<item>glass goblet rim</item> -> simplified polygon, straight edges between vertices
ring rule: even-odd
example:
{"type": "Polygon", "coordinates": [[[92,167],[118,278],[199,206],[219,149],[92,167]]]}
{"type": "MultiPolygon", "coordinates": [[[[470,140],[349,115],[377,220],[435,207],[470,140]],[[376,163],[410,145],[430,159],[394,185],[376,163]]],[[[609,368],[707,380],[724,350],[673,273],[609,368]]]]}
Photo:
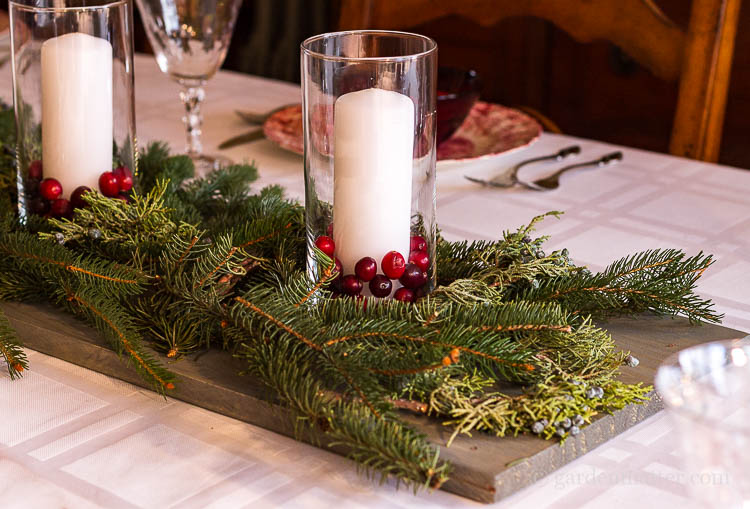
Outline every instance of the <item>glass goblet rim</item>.
{"type": "Polygon", "coordinates": [[[683,365],[680,361],[680,356],[689,351],[704,350],[711,347],[719,347],[725,349],[727,360],[722,366],[713,366],[710,370],[700,373],[700,377],[706,377],[730,367],[736,367],[750,371],[750,342],[748,338],[713,341],[692,346],[669,355],[659,366],[655,378],[654,387],[664,403],[666,409],[691,421],[705,425],[714,429],[746,435],[750,435],[750,426],[741,426],[731,423],[724,422],[723,418],[715,418],[697,410],[689,408],[685,405],[675,404],[673,400],[680,397],[678,385],[667,380],[668,371],[679,370],[682,374],[681,385],[684,385],[687,377],[687,384],[699,385],[702,381],[694,375],[685,373],[683,365]],[[747,364],[740,365],[732,362],[730,352],[736,349],[741,349],[747,357],[747,364]]]}
{"type": "Polygon", "coordinates": [[[402,31],[380,30],[350,30],[325,33],[310,37],[302,42],[300,46],[301,50],[304,54],[321,60],[350,63],[363,62],[401,62],[421,59],[437,52],[437,44],[435,40],[425,35],[402,31]],[[354,57],[335,55],[330,55],[311,48],[316,43],[328,39],[344,38],[350,36],[382,36],[405,40],[409,39],[421,41],[425,44],[425,49],[417,52],[400,55],[384,56],[354,57]]]}

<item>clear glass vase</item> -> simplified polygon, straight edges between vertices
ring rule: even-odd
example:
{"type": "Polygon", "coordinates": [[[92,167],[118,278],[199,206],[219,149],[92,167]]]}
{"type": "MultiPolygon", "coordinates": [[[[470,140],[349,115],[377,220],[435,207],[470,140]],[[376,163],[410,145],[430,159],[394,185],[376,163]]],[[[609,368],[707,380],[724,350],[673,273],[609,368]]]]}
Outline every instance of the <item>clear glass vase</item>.
{"type": "Polygon", "coordinates": [[[11,28],[13,88],[17,138],[18,201],[20,214],[36,213],[57,217],[69,216],[75,206],[86,206],[80,197],[87,189],[99,190],[107,196],[127,199],[138,171],[135,126],[132,28],[132,4],[127,0],[108,3],[95,0],[16,0],[9,3],[11,28]]]}
{"type": "Polygon", "coordinates": [[[303,96],[308,270],[313,277],[319,273],[318,260],[313,251],[315,246],[335,258],[341,266],[342,275],[334,286],[335,290],[348,295],[371,295],[412,301],[430,292],[435,283],[435,170],[437,45],[432,39],[416,34],[381,31],[352,31],[319,35],[304,41],[301,50],[303,96]]]}

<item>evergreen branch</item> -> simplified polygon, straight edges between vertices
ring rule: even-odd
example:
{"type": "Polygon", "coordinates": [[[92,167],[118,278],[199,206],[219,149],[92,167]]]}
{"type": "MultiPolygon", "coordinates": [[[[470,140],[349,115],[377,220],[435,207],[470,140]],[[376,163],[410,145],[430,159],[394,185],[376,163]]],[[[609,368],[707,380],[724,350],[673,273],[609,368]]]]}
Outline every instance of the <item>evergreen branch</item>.
{"type": "Polygon", "coordinates": [[[375,417],[379,418],[382,416],[367,396],[364,391],[355,380],[348,370],[343,367],[339,361],[339,360],[332,356],[324,354],[327,360],[344,379],[349,386],[353,388],[358,395],[360,400],[369,410],[375,417]]]}
{"type": "Polygon", "coordinates": [[[224,267],[236,252],[239,248],[232,247],[222,261],[218,264],[207,274],[198,282],[195,285],[196,288],[204,285],[208,279],[218,272],[222,267],[224,267]]]}
{"type": "Polygon", "coordinates": [[[139,174],[135,184],[141,194],[150,192],[160,182],[167,182],[169,195],[173,195],[180,187],[184,181],[194,176],[194,164],[188,155],[169,156],[168,144],[161,142],[152,142],[139,154],[139,174]]]}
{"type": "Polygon", "coordinates": [[[199,237],[194,235],[189,244],[183,253],[179,258],[176,263],[176,265],[178,265],[182,263],[188,255],[199,239],[199,237]]]}
{"type": "Polygon", "coordinates": [[[106,288],[115,294],[130,295],[140,293],[145,282],[143,275],[134,269],[94,257],[76,254],[55,243],[47,242],[38,242],[33,235],[23,232],[0,234],[0,253],[5,254],[8,258],[5,263],[12,262],[18,271],[29,271],[42,278],[55,277],[55,270],[76,275],[80,281],[100,282],[106,284],[106,288]]]}
{"type": "Polygon", "coordinates": [[[127,260],[131,258],[134,250],[139,249],[157,254],[161,247],[175,235],[195,227],[182,222],[175,222],[171,210],[165,203],[165,195],[170,184],[166,181],[159,181],[146,195],[133,193],[130,204],[118,199],[105,197],[99,193],[92,191],[84,194],[83,199],[88,203],[88,207],[75,209],[73,219],[50,219],[49,223],[55,231],[40,234],[41,237],[68,244],[90,244],[108,256],[127,260]],[[92,241],[90,236],[92,231],[98,231],[98,240],[92,241]]]}
{"type": "MultiPolygon", "coordinates": [[[[346,362],[354,362],[350,359],[341,358],[331,355],[312,339],[307,337],[280,318],[275,316],[271,312],[265,311],[248,300],[239,296],[233,299],[244,308],[248,309],[278,330],[285,332],[312,350],[321,355],[321,368],[337,374],[347,386],[357,393],[363,404],[372,411],[375,416],[381,416],[376,406],[382,404],[383,408],[388,409],[382,398],[378,398],[378,387],[364,377],[359,369],[355,370],[357,380],[350,370],[345,367],[346,362]],[[371,386],[368,390],[373,398],[369,397],[362,385],[363,382],[368,382],[371,386]],[[377,401],[373,403],[374,397],[377,401]]],[[[297,308],[292,308],[295,312],[299,312],[297,308]]],[[[242,326],[247,329],[249,324],[242,326]]]]}
{"type": "Polygon", "coordinates": [[[286,332],[298,339],[307,346],[315,350],[322,351],[321,347],[290,327],[271,315],[265,312],[250,302],[243,298],[238,296],[239,297],[235,297],[235,301],[267,320],[286,332]]]}
{"type": "MultiPolygon", "coordinates": [[[[438,237],[435,264],[439,287],[414,304],[371,298],[333,298],[334,263],[319,251],[314,251],[319,272],[311,281],[304,269],[308,237],[303,206],[285,199],[281,187],[271,185],[252,195],[248,186],[258,177],[254,166],[237,165],[188,182],[195,169],[187,156],[170,157],[164,144],[153,144],[141,155],[141,173],[132,205],[91,192],[84,197],[90,206],[76,211],[72,220],[51,220],[30,216],[23,224],[7,213],[0,219],[0,299],[51,300],[88,320],[159,392],[173,388],[174,377],[151,356],[150,346],[172,358],[199,348],[222,348],[247,361],[248,371],[274,392],[274,402],[288,409],[299,437],[321,436],[328,445],[341,446],[370,475],[390,476],[416,486],[439,487],[447,478],[451,465],[439,460],[439,450],[401,420],[396,409],[432,415],[461,433],[480,431],[503,435],[527,432],[541,418],[550,420],[541,437],[552,438],[554,420],[579,413],[583,418],[641,401],[648,389],[614,381],[626,355],[617,349],[609,333],[592,325],[591,316],[649,311],[685,315],[692,320],[718,320],[709,302],[694,294],[696,282],[714,260],[709,256],[688,257],[678,250],[650,251],[622,259],[596,275],[572,264],[566,250],[543,252],[546,237],[530,238],[545,214],[494,242],[448,242],[438,237]],[[606,397],[594,401],[583,392],[583,384],[603,386],[606,397]],[[500,392],[497,383],[513,383],[515,388],[500,392]]],[[[0,149],[0,212],[12,209],[16,170],[0,149]]],[[[0,357],[24,353],[4,327],[0,315],[0,357]]],[[[3,127],[14,115],[0,113],[0,148],[13,146],[3,127]]],[[[320,208],[320,216],[330,218],[329,204],[319,201],[308,206],[320,208]]]]}
{"type": "Polygon", "coordinates": [[[292,227],[294,223],[288,222],[284,227],[271,232],[254,239],[249,240],[243,243],[239,248],[246,248],[273,238],[281,234],[286,230],[292,227]]]}
{"type": "Polygon", "coordinates": [[[649,311],[661,314],[683,314],[693,321],[718,322],[721,317],[714,312],[710,302],[698,298],[693,291],[697,280],[713,262],[712,257],[699,254],[690,258],[678,250],[654,250],[641,253],[616,261],[599,274],[582,271],[563,277],[549,279],[537,287],[528,289],[519,296],[526,300],[555,301],[580,314],[593,314],[599,317],[614,313],[627,314],[649,311]]]}
{"type": "Polygon", "coordinates": [[[571,332],[573,328],[569,325],[558,325],[536,324],[517,324],[513,325],[481,326],[477,327],[477,330],[484,332],[488,331],[503,332],[513,332],[520,331],[525,332],[549,330],[561,332],[571,332]]]}
{"type": "Polygon", "coordinates": [[[28,368],[28,361],[15,332],[3,311],[0,309],[0,355],[6,363],[9,374],[12,380],[22,376],[22,372],[28,368]]]}
{"type": "Polygon", "coordinates": [[[443,357],[439,363],[398,370],[387,370],[374,368],[370,368],[370,370],[378,374],[391,376],[410,375],[428,372],[448,367],[454,364],[458,363],[461,349],[455,348],[447,355],[443,357]]]}
{"type": "Polygon", "coordinates": [[[342,446],[349,451],[348,456],[370,475],[379,473],[382,480],[391,475],[398,482],[406,482],[416,487],[423,486],[438,488],[447,479],[451,469],[450,464],[439,460],[439,449],[429,444],[423,435],[415,432],[401,422],[387,418],[377,418],[360,401],[346,401],[323,388],[309,363],[309,357],[299,350],[283,343],[276,342],[270,343],[263,342],[251,345],[244,344],[242,354],[248,361],[251,373],[266,383],[288,408],[295,413],[297,424],[303,419],[329,439],[328,447],[342,446]]]}
{"type": "Polygon", "coordinates": [[[27,259],[51,265],[55,265],[71,272],[75,272],[114,283],[129,284],[137,285],[143,282],[135,279],[125,279],[117,277],[113,277],[98,273],[60,261],[30,253],[12,252],[4,247],[0,246],[0,251],[10,255],[14,255],[18,257],[27,259]]]}
{"type": "Polygon", "coordinates": [[[337,344],[355,339],[359,339],[376,337],[385,338],[391,338],[418,343],[422,343],[447,349],[451,351],[463,352],[486,359],[498,363],[528,371],[533,371],[536,369],[532,364],[512,362],[487,353],[464,346],[458,345],[448,342],[417,336],[413,336],[404,334],[383,332],[366,332],[333,338],[326,342],[324,346],[333,346],[337,344]]]}
{"type": "Polygon", "coordinates": [[[101,300],[97,303],[94,298],[88,298],[84,295],[70,291],[66,297],[69,302],[77,303],[80,309],[85,311],[84,315],[90,317],[92,323],[109,338],[114,341],[116,347],[125,351],[133,361],[137,371],[141,373],[146,379],[151,381],[162,393],[164,389],[170,390],[174,388],[174,375],[164,369],[143,350],[137,337],[127,323],[127,319],[110,307],[107,307],[101,300]]]}
{"type": "Polygon", "coordinates": [[[435,390],[430,397],[430,412],[449,417],[443,424],[455,428],[447,444],[452,442],[458,434],[471,434],[473,430],[490,432],[498,436],[517,435],[524,432],[529,433],[535,423],[544,422],[541,433],[547,439],[554,437],[559,422],[579,416],[587,423],[598,413],[611,413],[627,405],[647,400],[652,388],[613,381],[603,384],[603,397],[589,397],[586,383],[579,380],[563,380],[555,378],[548,378],[520,395],[514,396],[496,392],[478,392],[476,388],[489,387],[492,382],[472,375],[459,380],[450,380],[435,390]]]}
{"type": "Polygon", "coordinates": [[[329,259],[329,261],[325,267],[322,276],[312,287],[307,294],[295,304],[295,308],[302,305],[322,287],[328,284],[335,278],[339,276],[339,273],[334,271],[335,267],[335,261],[329,259]]]}
{"type": "Polygon", "coordinates": [[[361,411],[357,412],[355,407],[344,408],[339,417],[340,425],[332,428],[327,434],[334,440],[329,446],[344,446],[351,452],[347,455],[357,463],[358,468],[364,469],[366,473],[372,476],[379,473],[381,482],[390,477],[395,478],[398,484],[404,482],[414,485],[415,490],[420,487],[439,489],[448,478],[452,468],[450,464],[439,460],[439,448],[429,446],[422,435],[404,426],[396,421],[384,419],[376,419],[361,411]]]}
{"type": "Polygon", "coordinates": [[[370,371],[377,374],[389,376],[395,376],[410,375],[432,371],[434,371],[445,367],[443,363],[438,363],[436,364],[431,364],[424,366],[417,366],[412,368],[402,369],[386,369],[370,368],[370,371]]]}

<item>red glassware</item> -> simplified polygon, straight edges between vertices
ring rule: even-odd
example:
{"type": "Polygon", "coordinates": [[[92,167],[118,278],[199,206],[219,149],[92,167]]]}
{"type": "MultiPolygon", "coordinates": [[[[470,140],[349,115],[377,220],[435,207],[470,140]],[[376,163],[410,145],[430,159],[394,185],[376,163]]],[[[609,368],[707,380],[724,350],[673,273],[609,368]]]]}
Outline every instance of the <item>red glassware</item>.
{"type": "Polygon", "coordinates": [[[480,95],[481,83],[476,71],[445,67],[440,67],[438,71],[437,90],[437,125],[436,141],[438,145],[450,137],[461,125],[480,95]]]}

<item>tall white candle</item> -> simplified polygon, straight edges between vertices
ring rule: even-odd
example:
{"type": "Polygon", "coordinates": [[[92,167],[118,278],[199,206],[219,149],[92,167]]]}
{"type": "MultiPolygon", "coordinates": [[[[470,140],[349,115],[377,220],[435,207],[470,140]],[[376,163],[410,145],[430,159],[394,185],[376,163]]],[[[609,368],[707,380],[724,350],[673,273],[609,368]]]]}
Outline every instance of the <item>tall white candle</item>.
{"type": "Polygon", "coordinates": [[[57,179],[63,187],[63,197],[68,198],[77,186],[84,185],[96,190],[101,173],[112,170],[113,133],[112,46],[107,40],[80,33],[70,33],[44,41],[41,50],[42,113],[42,143],[44,176],[57,179]]]}
{"type": "Polygon", "coordinates": [[[345,274],[353,273],[356,262],[366,256],[373,257],[379,264],[386,253],[395,249],[408,259],[410,243],[412,165],[414,138],[415,106],[410,98],[397,92],[374,88],[344,94],[336,100],[334,110],[334,196],[333,215],[336,255],[341,261],[345,274]]]}

